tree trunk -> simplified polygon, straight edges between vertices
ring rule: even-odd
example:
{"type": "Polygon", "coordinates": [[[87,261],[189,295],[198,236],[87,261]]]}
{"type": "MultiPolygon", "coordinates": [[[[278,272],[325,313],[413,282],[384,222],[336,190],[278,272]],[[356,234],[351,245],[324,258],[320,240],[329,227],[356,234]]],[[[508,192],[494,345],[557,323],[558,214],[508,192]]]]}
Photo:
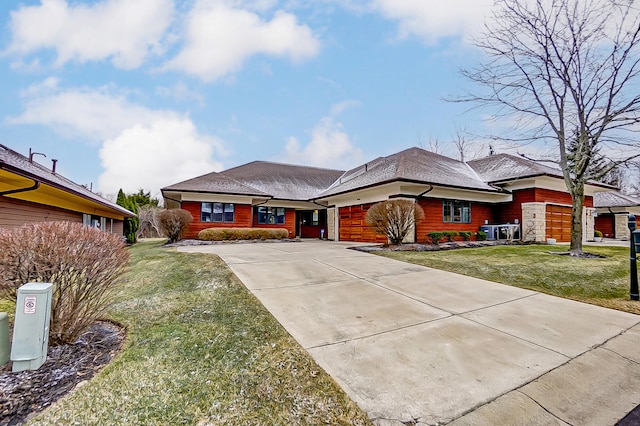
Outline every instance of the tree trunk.
{"type": "Polygon", "coordinates": [[[571,193],[572,199],[572,216],[571,231],[570,252],[573,254],[578,255],[583,253],[583,223],[582,221],[584,205],[584,182],[579,181],[574,183],[571,193]]]}

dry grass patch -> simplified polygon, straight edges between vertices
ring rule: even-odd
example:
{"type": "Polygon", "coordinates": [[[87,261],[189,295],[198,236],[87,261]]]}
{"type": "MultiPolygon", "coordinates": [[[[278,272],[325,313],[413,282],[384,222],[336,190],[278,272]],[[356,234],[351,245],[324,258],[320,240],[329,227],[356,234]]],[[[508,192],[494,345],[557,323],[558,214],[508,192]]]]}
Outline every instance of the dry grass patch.
{"type": "Polygon", "coordinates": [[[525,245],[521,246],[502,246],[430,252],[375,252],[380,255],[404,261],[528,289],[633,313],[640,314],[640,303],[629,301],[629,248],[619,247],[587,246],[584,251],[605,256],[605,258],[578,258],[550,254],[550,250],[561,251],[562,246],[525,245]]]}
{"type": "Polygon", "coordinates": [[[160,425],[317,424],[370,425],[368,418],[290,336],[244,287],[216,255],[186,254],[159,247],[159,243],[144,243],[131,248],[131,272],[120,290],[119,300],[110,313],[110,317],[128,326],[128,336],[122,353],[97,376],[33,420],[32,424],[45,425],[72,424],[104,424],[115,425],[148,424],[160,425]]]}

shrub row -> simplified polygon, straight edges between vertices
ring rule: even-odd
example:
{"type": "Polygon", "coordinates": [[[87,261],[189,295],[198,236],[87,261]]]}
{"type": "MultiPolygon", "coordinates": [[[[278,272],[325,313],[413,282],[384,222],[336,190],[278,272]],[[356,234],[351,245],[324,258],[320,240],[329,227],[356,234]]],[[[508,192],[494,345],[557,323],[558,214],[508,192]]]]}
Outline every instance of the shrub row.
{"type": "Polygon", "coordinates": [[[198,232],[198,239],[208,241],[239,240],[254,240],[258,239],[262,240],[273,239],[279,239],[288,238],[290,232],[286,229],[280,228],[208,228],[198,232]]]}
{"type": "Polygon", "coordinates": [[[486,233],[480,231],[476,233],[469,231],[444,231],[440,232],[433,232],[427,233],[427,236],[433,244],[437,244],[441,241],[446,238],[447,242],[453,241],[455,237],[461,237],[464,241],[468,241],[475,235],[477,241],[482,241],[486,240],[486,233]]]}

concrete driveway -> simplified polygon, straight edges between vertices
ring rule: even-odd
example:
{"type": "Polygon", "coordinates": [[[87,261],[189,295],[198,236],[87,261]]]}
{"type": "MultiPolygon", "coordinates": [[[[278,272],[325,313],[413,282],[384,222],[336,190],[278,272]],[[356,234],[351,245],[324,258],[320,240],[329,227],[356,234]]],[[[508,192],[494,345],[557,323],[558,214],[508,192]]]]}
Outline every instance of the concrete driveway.
{"type": "Polygon", "coordinates": [[[231,244],[179,248],[181,251],[214,253],[220,256],[240,279],[289,332],[368,414],[377,425],[423,424],[484,425],[613,425],[640,403],[640,316],[620,312],[495,283],[401,262],[347,249],[352,244],[333,242],[305,241],[294,243],[231,244]]]}

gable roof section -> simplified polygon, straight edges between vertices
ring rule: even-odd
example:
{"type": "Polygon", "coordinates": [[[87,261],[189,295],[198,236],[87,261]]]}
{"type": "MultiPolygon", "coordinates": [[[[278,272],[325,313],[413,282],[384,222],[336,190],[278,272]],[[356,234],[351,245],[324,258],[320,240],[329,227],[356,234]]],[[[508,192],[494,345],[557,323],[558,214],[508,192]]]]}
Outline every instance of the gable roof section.
{"type": "Polygon", "coordinates": [[[312,199],[331,185],[343,174],[342,170],[337,170],[260,161],[256,161],[220,172],[227,177],[243,183],[264,193],[270,194],[273,198],[285,200],[302,200],[306,201],[312,199]]]}
{"type": "Polygon", "coordinates": [[[480,159],[474,160],[468,162],[469,166],[473,168],[481,179],[489,183],[497,183],[522,178],[547,175],[556,177],[563,178],[563,174],[560,169],[552,167],[530,160],[520,157],[508,154],[497,154],[480,159]]]}
{"type": "Polygon", "coordinates": [[[238,195],[256,196],[265,197],[270,197],[270,194],[259,190],[253,187],[244,184],[217,172],[213,172],[204,175],[162,188],[162,192],[167,191],[198,192],[205,192],[238,195]]]}
{"type": "Polygon", "coordinates": [[[318,196],[327,197],[395,181],[405,181],[492,192],[501,192],[502,190],[486,183],[465,163],[415,147],[414,147],[386,157],[380,157],[363,165],[346,172],[329,188],[318,196]]]}
{"type": "Polygon", "coordinates": [[[623,194],[619,192],[596,192],[594,195],[594,207],[598,208],[615,207],[631,207],[640,206],[640,198],[628,195],[623,194]]]}
{"type": "Polygon", "coordinates": [[[77,184],[45,167],[16,152],[5,146],[0,144],[0,173],[5,173],[5,182],[0,178],[0,194],[4,193],[10,197],[27,201],[38,202],[31,199],[33,193],[42,193],[45,198],[49,200],[48,205],[58,207],[67,208],[67,204],[63,205],[57,205],[56,201],[59,195],[64,194],[72,201],[77,199],[79,212],[90,213],[87,209],[80,209],[80,205],[96,205],[126,217],[134,217],[134,213],[92,192],[84,186],[77,184]],[[28,181],[33,188],[23,185],[28,181]],[[6,192],[18,190],[11,195],[6,192]],[[16,184],[22,178],[22,184],[16,184]]]}

